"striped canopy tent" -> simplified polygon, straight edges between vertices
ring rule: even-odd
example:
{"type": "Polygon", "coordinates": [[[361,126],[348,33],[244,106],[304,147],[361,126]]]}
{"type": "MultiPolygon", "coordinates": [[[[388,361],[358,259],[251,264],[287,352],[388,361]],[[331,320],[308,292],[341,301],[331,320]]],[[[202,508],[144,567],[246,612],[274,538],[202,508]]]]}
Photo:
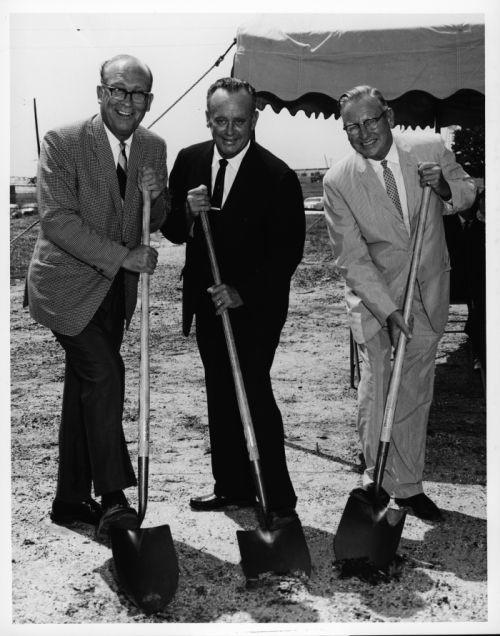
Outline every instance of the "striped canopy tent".
{"type": "Polygon", "coordinates": [[[356,85],[369,84],[379,89],[395,111],[397,125],[414,128],[431,126],[438,130],[442,127],[453,125],[468,127],[484,124],[485,79],[484,62],[484,20],[482,15],[338,14],[267,14],[253,18],[238,27],[233,76],[250,82],[258,91],[258,108],[262,110],[268,103],[276,113],[285,108],[293,115],[302,110],[309,116],[339,117],[338,99],[343,92],[356,85]]]}

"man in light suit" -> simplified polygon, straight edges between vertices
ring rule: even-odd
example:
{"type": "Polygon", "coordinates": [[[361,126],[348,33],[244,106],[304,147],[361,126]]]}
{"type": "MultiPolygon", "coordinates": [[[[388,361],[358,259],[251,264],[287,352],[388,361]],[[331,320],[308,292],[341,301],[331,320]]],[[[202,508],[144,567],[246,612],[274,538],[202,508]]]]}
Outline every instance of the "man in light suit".
{"type": "Polygon", "coordinates": [[[51,329],[66,355],[66,365],[59,442],[59,468],[56,494],[50,516],[56,524],[81,522],[98,525],[98,537],[104,539],[111,525],[132,528],[137,525],[137,514],[130,507],[123,491],[136,483],[122,428],[124,389],[124,366],[120,351],[125,322],[128,328],[136,303],[139,273],[153,273],[157,263],[157,250],[141,244],[142,216],[142,192],[149,189],[152,198],[151,231],[160,227],[166,215],[166,145],[161,138],[139,126],[152,101],[152,73],[145,64],[130,55],[118,55],[101,66],[101,83],[96,89],[101,112],[90,119],[47,132],[42,144],[37,179],[40,229],[27,275],[27,299],[31,315],[37,322],[51,329]],[[96,496],[102,496],[101,505],[91,498],[92,483],[96,496]]]}
{"type": "Polygon", "coordinates": [[[169,185],[172,201],[172,210],[162,229],[165,236],[176,243],[186,242],[186,262],[183,271],[183,333],[188,335],[195,315],[197,341],[205,372],[214,492],[190,499],[192,509],[201,511],[222,509],[232,505],[252,505],[255,501],[255,492],[220,315],[225,308],[229,311],[258,445],[273,524],[282,524],[295,516],[296,496],[287,470],[284,446],[283,422],[272,392],[270,371],[287,314],[291,278],[302,256],[305,232],[305,221],[301,188],[296,174],[283,162],[251,139],[257,120],[255,90],[246,82],[224,77],[208,89],[206,119],[214,139],[181,150],[172,169],[169,185]],[[223,284],[214,286],[199,213],[212,209],[209,214],[217,257],[223,284]]]}
{"type": "Polygon", "coordinates": [[[340,111],[349,141],[355,152],[331,168],[324,177],[324,197],[326,217],[337,266],[345,279],[349,325],[360,350],[362,375],[358,389],[358,428],[366,464],[363,483],[369,492],[375,464],[391,367],[391,353],[402,330],[409,338],[405,358],[388,459],[383,482],[385,490],[401,505],[423,519],[436,522],[442,518],[441,511],[423,491],[422,483],[427,423],[433,392],[436,349],[447,321],[449,300],[449,258],[445,241],[442,214],[467,209],[475,198],[475,184],[457,163],[438,135],[393,138],[394,113],[378,90],[368,86],[358,86],[340,97],[340,111]],[[432,190],[410,324],[405,323],[402,312],[422,191],[427,184],[432,190]]]}

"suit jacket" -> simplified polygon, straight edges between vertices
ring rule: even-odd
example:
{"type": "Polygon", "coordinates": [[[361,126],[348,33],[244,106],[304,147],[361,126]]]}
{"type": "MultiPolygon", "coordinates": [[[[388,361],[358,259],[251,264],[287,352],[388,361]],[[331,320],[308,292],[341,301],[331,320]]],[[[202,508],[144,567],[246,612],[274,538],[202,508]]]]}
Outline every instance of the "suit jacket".
{"type": "MultiPolygon", "coordinates": [[[[48,132],[42,143],[38,170],[37,189],[40,220],[40,230],[28,271],[27,282],[27,300],[32,317],[38,322],[64,335],[75,335],[81,332],[91,319],[105,297],[129,250],[140,244],[142,227],[142,195],[138,187],[138,168],[145,165],[153,166],[164,175],[165,187],[167,178],[165,142],[157,135],[141,127],[136,130],[133,137],[128,160],[127,188],[123,205],[121,201],[115,163],[101,116],[97,115],[91,119],[48,132]]],[[[128,326],[135,307],[137,295],[138,274],[124,270],[125,312],[128,326]]],[[[164,220],[166,211],[166,195],[159,196],[151,210],[151,231],[156,230],[164,220]]]]}
{"type": "MultiPolygon", "coordinates": [[[[282,161],[252,140],[250,146],[242,161],[235,180],[221,211],[209,213],[222,282],[234,286],[243,300],[243,310],[251,313],[256,328],[260,327],[273,337],[278,337],[287,316],[291,278],[302,257],[305,235],[305,220],[301,187],[296,174],[282,161]]],[[[186,260],[183,272],[183,333],[188,336],[194,314],[207,302],[208,295],[206,290],[213,282],[200,219],[195,220],[193,237],[188,233],[185,210],[187,191],[204,183],[210,189],[214,141],[208,141],[181,150],[171,171],[169,186],[171,197],[171,211],[162,229],[165,236],[176,244],[186,242],[186,260]]]]}
{"type": "MultiPolygon", "coordinates": [[[[398,212],[368,161],[355,152],[332,167],[324,177],[324,195],[326,219],[336,258],[336,264],[346,281],[346,299],[350,325],[355,339],[359,344],[368,341],[384,325],[389,314],[403,306],[422,193],[419,183],[418,162],[433,161],[439,164],[452,192],[452,213],[468,208],[475,199],[475,184],[456,161],[452,152],[446,149],[440,135],[427,135],[395,138],[407,196],[411,232],[409,236],[398,212]]],[[[438,333],[444,329],[448,317],[450,264],[445,238],[442,217],[445,207],[440,197],[432,192],[431,196],[417,281],[426,313],[434,330],[438,333]]]]}

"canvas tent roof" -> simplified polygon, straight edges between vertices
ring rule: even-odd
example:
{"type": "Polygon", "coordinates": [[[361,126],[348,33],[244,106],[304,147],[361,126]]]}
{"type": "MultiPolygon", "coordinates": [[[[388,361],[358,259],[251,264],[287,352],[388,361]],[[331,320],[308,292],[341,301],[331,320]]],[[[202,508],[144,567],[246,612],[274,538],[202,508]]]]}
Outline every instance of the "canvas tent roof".
{"type": "Polygon", "coordinates": [[[234,76],[248,80],[258,91],[260,109],[269,103],[277,113],[285,106],[293,115],[300,109],[309,114],[338,117],[337,100],[343,92],[358,84],[368,84],[378,87],[396,111],[396,123],[407,126],[445,125],[484,123],[484,22],[481,15],[357,15],[337,14],[317,15],[297,14],[281,15],[265,14],[240,25],[237,34],[237,49],[234,61],[234,76]]]}

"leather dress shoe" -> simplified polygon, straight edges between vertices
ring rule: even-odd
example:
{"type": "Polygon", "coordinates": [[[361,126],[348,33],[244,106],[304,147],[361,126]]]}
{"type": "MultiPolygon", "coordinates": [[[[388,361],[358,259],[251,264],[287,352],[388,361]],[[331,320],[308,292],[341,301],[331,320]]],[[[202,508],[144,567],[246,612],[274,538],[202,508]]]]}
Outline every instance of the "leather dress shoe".
{"type": "Polygon", "coordinates": [[[116,528],[132,530],[137,530],[139,527],[139,521],[137,513],[134,509],[127,505],[120,504],[116,504],[105,509],[100,520],[96,533],[96,536],[98,540],[102,541],[108,538],[110,529],[112,528],[116,528]]]}
{"type": "Polygon", "coordinates": [[[78,503],[69,503],[54,499],[50,514],[50,518],[53,523],[60,525],[70,525],[74,523],[85,523],[90,525],[97,526],[102,515],[102,508],[95,500],[91,499],[78,503]]]}
{"type": "Polygon", "coordinates": [[[255,500],[249,497],[245,498],[210,494],[211,495],[200,496],[191,498],[190,502],[190,506],[193,510],[200,511],[207,511],[220,510],[231,506],[238,507],[251,507],[255,505],[255,500]]]}
{"type": "Polygon", "coordinates": [[[408,508],[417,517],[423,520],[430,521],[441,521],[443,518],[441,511],[439,509],[429,497],[423,493],[418,494],[407,498],[395,498],[395,503],[401,507],[408,508]]]}

